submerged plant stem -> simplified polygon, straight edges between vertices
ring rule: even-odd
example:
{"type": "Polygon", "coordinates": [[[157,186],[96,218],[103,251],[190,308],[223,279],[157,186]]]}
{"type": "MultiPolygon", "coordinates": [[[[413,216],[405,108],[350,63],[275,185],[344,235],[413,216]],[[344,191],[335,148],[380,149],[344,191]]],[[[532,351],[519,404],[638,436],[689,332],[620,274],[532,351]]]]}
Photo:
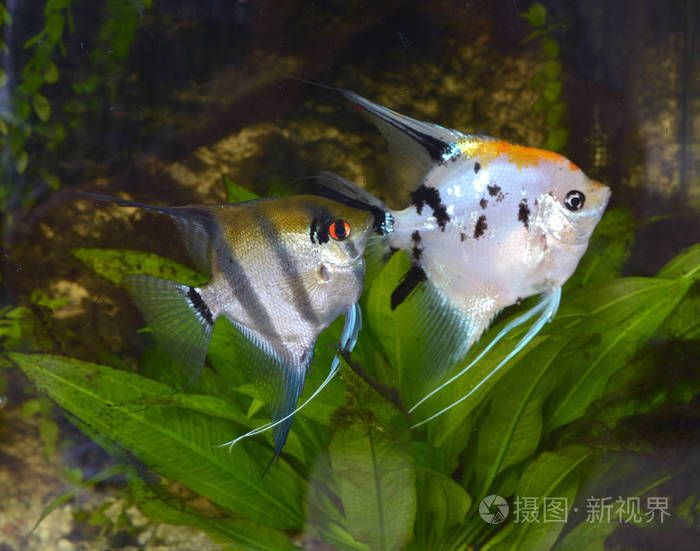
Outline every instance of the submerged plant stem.
{"type": "Polygon", "coordinates": [[[350,351],[344,350],[340,350],[340,354],[345,361],[358,376],[374,390],[384,398],[392,403],[401,411],[407,414],[407,410],[402,403],[397,390],[377,381],[367,373],[359,363],[352,360],[350,351]]]}

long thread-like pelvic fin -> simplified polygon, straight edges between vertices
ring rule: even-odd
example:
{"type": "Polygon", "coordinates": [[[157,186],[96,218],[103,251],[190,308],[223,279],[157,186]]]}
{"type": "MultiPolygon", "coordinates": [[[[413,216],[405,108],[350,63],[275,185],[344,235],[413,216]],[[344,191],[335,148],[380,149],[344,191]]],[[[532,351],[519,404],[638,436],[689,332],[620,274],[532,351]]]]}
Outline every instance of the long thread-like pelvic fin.
{"type": "Polygon", "coordinates": [[[537,335],[544,325],[554,317],[558,309],[561,298],[561,289],[557,288],[545,295],[541,301],[527,313],[523,314],[508,324],[480,354],[464,369],[445,383],[433,391],[412,407],[410,411],[412,411],[427,399],[465,373],[499,340],[509,331],[525,322],[536,314],[541,312],[540,316],[512,350],[482,379],[465,395],[429,417],[415,424],[410,428],[416,428],[440,416],[464,401],[472,395],[516,355],[537,335]]]}

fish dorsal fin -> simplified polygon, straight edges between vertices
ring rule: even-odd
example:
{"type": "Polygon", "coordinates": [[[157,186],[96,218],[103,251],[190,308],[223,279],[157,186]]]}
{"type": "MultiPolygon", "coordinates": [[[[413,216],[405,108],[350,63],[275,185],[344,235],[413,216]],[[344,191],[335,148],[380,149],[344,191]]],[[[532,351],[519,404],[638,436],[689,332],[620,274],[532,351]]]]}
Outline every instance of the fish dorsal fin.
{"type": "Polygon", "coordinates": [[[407,204],[411,193],[421,185],[426,175],[435,165],[442,164],[460,154],[457,142],[467,136],[459,131],[448,129],[436,124],[416,120],[374,103],[350,91],[340,90],[343,95],[356,106],[364,111],[385,137],[389,148],[389,163],[387,168],[388,184],[402,201],[407,204]]]}
{"type": "Polygon", "coordinates": [[[216,226],[208,208],[190,206],[178,207],[162,207],[95,193],[83,193],[82,195],[95,200],[112,203],[121,206],[133,207],[167,215],[172,218],[181,234],[185,246],[197,269],[207,275],[211,275],[211,267],[209,258],[210,244],[216,226]]]}
{"type": "Polygon", "coordinates": [[[170,216],[179,230],[185,246],[197,270],[207,275],[211,275],[210,253],[213,236],[216,231],[216,224],[207,210],[194,207],[176,207],[163,210],[170,216]]]}
{"type": "Polygon", "coordinates": [[[330,171],[321,171],[318,176],[317,180],[321,190],[321,195],[355,208],[371,212],[374,216],[374,225],[375,233],[383,236],[393,232],[393,217],[382,201],[360,186],[349,180],[330,171]]]}

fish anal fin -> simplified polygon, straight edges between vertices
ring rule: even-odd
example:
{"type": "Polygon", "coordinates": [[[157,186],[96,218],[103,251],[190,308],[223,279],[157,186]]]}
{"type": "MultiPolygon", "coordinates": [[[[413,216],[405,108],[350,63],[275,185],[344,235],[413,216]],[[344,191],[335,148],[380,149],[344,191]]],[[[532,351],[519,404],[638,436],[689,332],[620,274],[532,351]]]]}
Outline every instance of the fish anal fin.
{"type": "Polygon", "coordinates": [[[414,264],[407,272],[392,293],[390,299],[391,310],[396,310],[416,289],[420,283],[426,281],[427,276],[424,270],[419,266],[414,264]]]}

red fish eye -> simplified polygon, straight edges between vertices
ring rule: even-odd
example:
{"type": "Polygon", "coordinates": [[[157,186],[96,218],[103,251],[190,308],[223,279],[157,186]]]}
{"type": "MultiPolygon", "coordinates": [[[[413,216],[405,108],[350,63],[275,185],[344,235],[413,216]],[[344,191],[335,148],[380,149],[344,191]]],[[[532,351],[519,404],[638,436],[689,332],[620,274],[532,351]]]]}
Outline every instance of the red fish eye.
{"type": "Polygon", "coordinates": [[[348,222],[342,219],[338,219],[330,223],[329,229],[329,234],[331,238],[337,241],[342,241],[348,238],[351,232],[351,228],[348,222]]]}

